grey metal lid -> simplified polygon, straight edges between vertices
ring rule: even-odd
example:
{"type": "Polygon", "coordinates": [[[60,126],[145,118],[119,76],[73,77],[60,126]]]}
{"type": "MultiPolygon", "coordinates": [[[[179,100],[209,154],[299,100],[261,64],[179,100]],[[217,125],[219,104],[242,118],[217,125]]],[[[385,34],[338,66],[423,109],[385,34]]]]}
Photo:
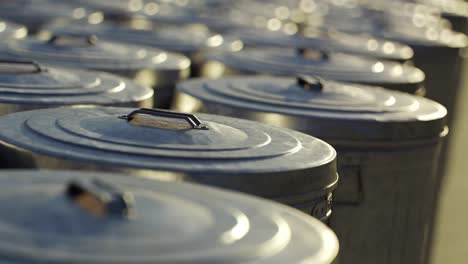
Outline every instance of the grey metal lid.
{"type": "Polygon", "coordinates": [[[182,173],[189,176],[190,180],[225,186],[236,189],[248,190],[256,194],[268,196],[287,192],[285,185],[290,184],[297,190],[304,188],[321,190],[336,183],[335,152],[331,146],[313,137],[294,131],[250,121],[213,115],[199,114],[199,119],[193,115],[156,110],[138,110],[126,108],[98,108],[80,108],[48,109],[16,113],[0,117],[0,140],[36,153],[57,158],[84,162],[107,166],[168,171],[182,173]],[[271,183],[277,180],[284,184],[279,186],[271,183]],[[297,182],[308,182],[299,186],[297,182]]]}
{"type": "Polygon", "coordinates": [[[157,26],[153,29],[146,29],[142,30],[122,27],[108,23],[101,23],[96,25],[92,25],[85,23],[78,23],[74,22],[70,24],[57,22],[46,26],[43,30],[49,34],[64,34],[69,33],[95,35],[100,39],[106,40],[159,48],[170,51],[174,51],[188,54],[205,50],[236,51],[241,50],[243,46],[241,40],[231,37],[226,37],[212,32],[205,27],[200,25],[184,26],[177,26],[165,25],[157,26]]]}
{"type": "Polygon", "coordinates": [[[28,33],[27,29],[25,26],[15,23],[3,20],[0,19],[0,41],[4,40],[5,39],[20,39],[26,37],[28,33]]]}
{"type": "Polygon", "coordinates": [[[468,46],[468,39],[466,35],[462,33],[456,32],[444,26],[445,21],[439,18],[427,19],[420,14],[404,14],[405,4],[394,2],[384,4],[389,6],[385,9],[381,9],[362,8],[357,16],[343,15],[342,11],[337,14],[330,13],[324,17],[323,28],[335,28],[346,32],[357,33],[366,33],[374,36],[381,37],[410,45],[414,49],[428,47],[438,47],[461,48],[468,46]],[[398,13],[398,10],[402,10],[402,14],[398,13]],[[393,12],[387,11],[392,9],[393,12]]]}
{"type": "Polygon", "coordinates": [[[389,84],[419,84],[423,82],[425,77],[424,73],[419,69],[415,67],[395,62],[361,57],[340,53],[318,51],[314,52],[310,55],[303,55],[292,49],[261,49],[246,49],[242,51],[234,53],[224,53],[212,54],[210,58],[221,62],[235,69],[242,71],[295,76],[302,74],[319,76],[327,79],[351,82],[385,85],[389,84]]]}
{"type": "Polygon", "coordinates": [[[466,1],[460,0],[426,0],[422,2],[426,3],[425,4],[433,5],[436,7],[441,9],[441,11],[444,15],[463,18],[468,19],[468,4],[466,1]]]}
{"type": "Polygon", "coordinates": [[[224,30],[241,26],[251,26],[252,15],[238,10],[234,10],[228,1],[222,4],[216,3],[211,4],[205,3],[199,4],[185,4],[179,5],[179,3],[175,1],[151,1],[146,4],[142,12],[146,17],[148,19],[154,22],[158,22],[176,24],[203,24],[219,32],[224,30]]]}
{"type": "Polygon", "coordinates": [[[387,30],[383,32],[382,36],[387,38],[406,43],[411,46],[434,47],[464,48],[468,46],[468,38],[465,34],[453,31],[447,28],[439,29],[430,28],[424,29],[418,29],[410,27],[394,27],[394,28],[387,30]]]}
{"type": "Polygon", "coordinates": [[[79,19],[88,16],[101,14],[93,10],[81,6],[73,5],[70,1],[50,0],[17,0],[13,1],[2,1],[2,7],[0,10],[0,17],[20,23],[25,25],[29,28],[34,30],[36,29],[45,23],[49,22],[57,18],[62,18],[79,19]],[[55,12],[51,12],[52,9],[55,12]]]}
{"type": "Polygon", "coordinates": [[[186,263],[279,263],[305,263],[330,264],[338,253],[338,241],[333,232],[321,222],[294,209],[250,196],[191,184],[164,182],[120,175],[58,171],[2,171],[0,175],[1,191],[0,207],[2,211],[0,219],[0,254],[4,262],[21,264],[30,263],[119,263],[126,264],[171,263],[177,264],[186,263]]]}
{"type": "MultiPolygon", "coordinates": [[[[178,91],[192,96],[202,101],[208,105],[215,105],[229,107],[233,113],[245,111],[257,113],[274,113],[284,115],[295,128],[321,138],[329,140],[404,140],[437,138],[444,130],[447,111],[442,105],[421,97],[394,91],[386,90],[379,87],[363,86],[324,80],[305,76],[297,78],[257,77],[240,76],[213,80],[198,79],[186,81],[179,84],[178,91]],[[294,118],[302,118],[302,124],[294,123],[294,118]]],[[[281,124],[281,118],[277,117],[270,122],[281,124]]]]}
{"type": "Polygon", "coordinates": [[[64,65],[79,68],[84,68],[108,71],[137,70],[145,69],[166,70],[179,70],[188,68],[191,65],[189,59],[180,54],[163,51],[158,49],[131,45],[127,45],[106,41],[99,40],[94,35],[80,35],[66,34],[53,36],[47,41],[32,39],[26,39],[19,41],[9,41],[5,46],[0,48],[4,55],[15,58],[19,57],[26,59],[57,65],[64,65]]]}
{"type": "Polygon", "coordinates": [[[334,51],[367,56],[384,59],[401,60],[409,60],[413,55],[413,51],[409,46],[396,42],[357,35],[353,35],[334,31],[324,31],[312,28],[306,29],[301,34],[292,34],[279,31],[272,31],[264,29],[257,29],[252,28],[248,29],[238,29],[230,32],[235,36],[240,38],[246,45],[259,46],[263,45],[296,48],[310,48],[328,51],[334,51]]]}
{"type": "Polygon", "coordinates": [[[129,14],[135,13],[135,14],[142,10],[144,6],[144,0],[118,0],[106,1],[84,0],[72,0],[72,3],[79,4],[88,7],[94,8],[102,11],[106,14],[115,14],[117,13],[131,15],[129,14]]]}
{"type": "Polygon", "coordinates": [[[153,90],[139,85],[130,80],[105,73],[62,68],[57,68],[41,65],[35,62],[0,60],[0,104],[10,104],[53,105],[93,105],[97,104],[102,105],[136,102],[151,98],[153,94],[153,90]]]}

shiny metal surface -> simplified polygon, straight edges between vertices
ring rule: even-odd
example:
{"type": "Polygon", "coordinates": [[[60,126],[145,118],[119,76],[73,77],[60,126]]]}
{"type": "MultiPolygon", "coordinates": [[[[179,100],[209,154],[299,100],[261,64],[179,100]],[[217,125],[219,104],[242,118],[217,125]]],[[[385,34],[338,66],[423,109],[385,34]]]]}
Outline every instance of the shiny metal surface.
{"type": "Polygon", "coordinates": [[[169,51],[178,52],[188,57],[192,61],[191,70],[192,76],[200,76],[200,69],[204,67],[206,54],[212,51],[235,52],[240,51],[243,47],[243,43],[237,38],[227,35],[218,34],[211,31],[205,25],[188,25],[176,26],[169,24],[160,24],[148,22],[142,22],[141,28],[133,28],[129,26],[123,26],[116,23],[104,22],[96,24],[92,24],[87,21],[69,21],[58,20],[49,24],[42,29],[40,33],[41,38],[47,39],[54,35],[68,33],[80,34],[85,35],[94,34],[100,39],[142,46],[158,48],[169,51]]]}
{"type": "Polygon", "coordinates": [[[0,251],[3,259],[16,263],[120,263],[124,264],[171,263],[279,263],[299,263],[331,264],[338,251],[338,241],[332,231],[322,223],[294,209],[261,199],[236,193],[198,185],[150,180],[127,175],[62,171],[1,171],[0,176],[3,197],[0,208],[10,214],[2,214],[0,223],[11,228],[0,228],[1,238],[7,243],[0,243],[0,251]],[[122,208],[127,213],[122,216],[122,208]]]}
{"type": "Polygon", "coordinates": [[[59,68],[41,64],[33,61],[11,60],[0,60],[0,115],[17,112],[36,109],[68,106],[79,107],[105,105],[112,106],[152,107],[153,101],[153,90],[142,86],[129,79],[106,73],[80,70],[68,68],[59,68]]]}
{"type": "Polygon", "coordinates": [[[206,77],[213,79],[231,75],[261,74],[273,76],[284,76],[288,77],[302,75],[311,75],[326,79],[370,85],[383,87],[389,89],[420,95],[425,95],[425,90],[424,83],[425,75],[423,71],[409,64],[404,64],[397,62],[363,57],[334,52],[329,52],[318,50],[306,50],[305,54],[299,53],[296,49],[274,48],[256,48],[254,49],[247,49],[234,53],[213,53],[207,56],[207,62],[202,72],[207,73],[206,77]]]}
{"type": "MultiPolygon", "coordinates": [[[[25,125],[27,129],[20,133],[24,138],[4,139],[1,144],[0,152],[3,153],[0,163],[3,168],[34,168],[120,171],[150,177],[163,171],[168,180],[182,180],[205,184],[244,192],[281,202],[295,207],[326,221],[332,213],[332,192],[336,187],[338,179],[336,172],[334,150],[324,142],[300,133],[238,119],[205,115],[199,115],[200,120],[208,129],[179,129],[179,125],[173,127],[169,122],[176,122],[181,119],[168,120],[168,116],[160,117],[159,113],[148,123],[143,119],[134,121],[123,118],[122,115],[129,115],[132,109],[122,108],[95,108],[79,109],[64,108],[43,110],[36,116],[42,121],[27,118],[25,125]],[[60,121],[49,123],[56,114],[60,121]],[[70,141],[71,137],[78,137],[70,141]]],[[[37,114],[34,112],[21,112],[0,118],[19,121],[14,115],[37,114]]],[[[20,128],[10,124],[7,130],[20,128]]],[[[10,122],[3,120],[0,125],[10,122]]],[[[2,128],[0,134],[7,131],[2,128]]]]}
{"type": "Polygon", "coordinates": [[[431,235],[435,214],[439,181],[437,175],[440,158],[440,149],[448,132],[445,122],[446,108],[434,102],[417,96],[392,91],[346,84],[337,84],[313,78],[301,89],[302,78],[297,84],[293,78],[243,76],[226,78],[219,80],[193,80],[180,84],[175,103],[176,109],[184,111],[200,111],[244,118],[278,126],[292,128],[324,139],[337,149],[340,183],[334,194],[334,212],[329,225],[336,231],[341,243],[339,263],[427,263],[431,244],[431,235]],[[316,87],[318,81],[321,85],[316,87]]]}
{"type": "Polygon", "coordinates": [[[52,37],[47,41],[32,39],[28,39],[20,41],[11,41],[1,47],[1,56],[8,59],[21,57],[26,60],[35,60],[42,63],[73,68],[81,68],[107,72],[133,79],[142,84],[155,90],[154,103],[155,107],[165,108],[169,107],[176,81],[189,77],[191,64],[189,59],[182,55],[153,48],[121,44],[99,40],[93,35],[83,35],[63,34],[52,37]]]}

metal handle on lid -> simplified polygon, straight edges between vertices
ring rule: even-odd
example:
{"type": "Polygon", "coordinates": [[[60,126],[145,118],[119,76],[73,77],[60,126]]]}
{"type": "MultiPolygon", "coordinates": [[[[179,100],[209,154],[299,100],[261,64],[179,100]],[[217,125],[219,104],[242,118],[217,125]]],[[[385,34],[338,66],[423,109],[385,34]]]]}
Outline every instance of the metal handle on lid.
{"type": "MultiPolygon", "coordinates": [[[[155,109],[143,108],[136,110],[127,115],[119,116],[119,118],[124,119],[130,122],[138,115],[141,114],[149,115],[159,117],[174,119],[185,120],[188,125],[193,129],[197,129],[208,130],[209,128],[200,121],[195,115],[191,114],[175,112],[165,110],[155,109]]],[[[174,128],[174,125],[167,125],[166,123],[167,128],[174,128]]],[[[183,128],[183,126],[179,126],[175,125],[179,128],[183,128]]]]}
{"type": "Polygon", "coordinates": [[[39,63],[35,61],[19,60],[0,59],[0,72],[3,73],[35,73],[44,72],[45,70],[39,63]],[[1,64],[11,64],[3,68],[1,64]],[[29,66],[31,67],[27,68],[25,68],[29,66]]]}
{"type": "Polygon", "coordinates": [[[128,219],[132,218],[134,215],[134,199],[132,193],[124,192],[107,183],[101,181],[97,179],[93,179],[89,181],[73,181],[68,184],[66,191],[67,196],[79,206],[95,216],[102,217],[110,215],[128,219]]]}
{"type": "Polygon", "coordinates": [[[60,35],[53,35],[48,41],[48,43],[55,45],[64,45],[60,43],[63,41],[65,45],[66,44],[71,44],[73,45],[80,44],[76,41],[78,40],[82,41],[85,44],[89,46],[93,46],[97,44],[98,39],[96,35],[92,35],[72,34],[62,34],[60,35]]]}
{"type": "Polygon", "coordinates": [[[303,57],[307,59],[312,59],[319,62],[328,61],[329,59],[329,54],[325,51],[321,50],[317,50],[304,48],[300,48],[296,49],[297,56],[303,57]]]}
{"type": "Polygon", "coordinates": [[[305,90],[309,91],[322,92],[323,90],[323,84],[320,79],[315,77],[307,76],[302,75],[297,77],[297,84],[302,88],[305,90]]]}

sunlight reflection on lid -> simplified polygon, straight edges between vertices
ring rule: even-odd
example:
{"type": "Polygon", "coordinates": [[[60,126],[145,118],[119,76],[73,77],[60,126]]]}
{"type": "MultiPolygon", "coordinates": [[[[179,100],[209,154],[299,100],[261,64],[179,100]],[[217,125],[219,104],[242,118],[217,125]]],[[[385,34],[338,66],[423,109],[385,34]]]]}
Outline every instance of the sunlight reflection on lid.
{"type": "Polygon", "coordinates": [[[434,41],[438,39],[439,38],[439,34],[436,29],[432,28],[430,28],[426,30],[426,34],[425,34],[428,39],[434,41]]]}
{"type": "Polygon", "coordinates": [[[395,45],[391,42],[385,42],[383,46],[383,49],[384,53],[389,54],[391,54],[395,52],[395,45]]]}
{"type": "Polygon", "coordinates": [[[234,214],[237,222],[235,226],[231,229],[221,235],[221,239],[223,243],[228,244],[230,244],[236,242],[236,241],[241,239],[249,232],[250,228],[250,224],[249,220],[247,216],[241,212],[236,210],[234,214]]]}
{"type": "Polygon", "coordinates": [[[296,24],[289,22],[291,23],[286,23],[283,28],[283,32],[289,35],[293,35],[297,33],[298,32],[298,28],[296,24]]]}
{"type": "Polygon", "coordinates": [[[396,77],[397,76],[401,76],[403,73],[403,67],[401,65],[398,65],[394,66],[391,70],[391,75],[396,77]]]}
{"type": "Polygon", "coordinates": [[[147,55],[147,51],[144,49],[139,49],[137,52],[137,57],[141,59],[146,57],[147,55]]]}
{"type": "Polygon", "coordinates": [[[372,67],[372,72],[376,73],[380,73],[384,71],[385,67],[383,63],[382,62],[379,62],[375,63],[372,67]]]}
{"type": "Polygon", "coordinates": [[[84,8],[77,8],[73,10],[73,18],[78,19],[79,19],[83,18],[86,14],[86,12],[84,8]]]}
{"type": "Polygon", "coordinates": [[[267,23],[267,28],[272,31],[276,31],[280,29],[282,25],[281,21],[279,19],[273,18],[271,19],[269,19],[267,23]]]}
{"type": "Polygon", "coordinates": [[[207,39],[207,45],[210,47],[217,47],[221,45],[222,44],[224,40],[222,36],[218,34],[215,35],[207,39]]]}
{"type": "Polygon", "coordinates": [[[144,8],[144,12],[149,15],[154,15],[158,13],[159,11],[159,5],[157,3],[151,2],[149,3],[147,3],[144,8]]]}
{"type": "Polygon", "coordinates": [[[391,106],[395,104],[396,102],[396,100],[394,96],[392,96],[386,101],[385,101],[384,105],[387,106],[391,106]]]}
{"type": "Polygon", "coordinates": [[[164,52],[161,53],[153,57],[152,60],[153,63],[161,63],[167,60],[167,54],[164,52]]]}
{"type": "Polygon", "coordinates": [[[143,7],[143,3],[144,5],[143,1],[139,0],[130,0],[128,3],[128,7],[130,11],[135,12],[141,10],[143,7]]]}
{"type": "Polygon", "coordinates": [[[100,23],[103,22],[104,18],[104,17],[103,13],[99,12],[94,12],[88,16],[88,22],[91,24],[95,25],[100,23]]]}

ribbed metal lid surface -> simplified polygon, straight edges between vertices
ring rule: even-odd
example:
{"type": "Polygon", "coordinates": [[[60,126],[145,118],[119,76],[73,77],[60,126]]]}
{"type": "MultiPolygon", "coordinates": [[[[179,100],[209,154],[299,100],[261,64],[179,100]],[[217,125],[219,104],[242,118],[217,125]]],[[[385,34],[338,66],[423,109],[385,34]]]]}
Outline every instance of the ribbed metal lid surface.
{"type": "Polygon", "coordinates": [[[0,19],[0,41],[2,41],[6,39],[18,39],[26,37],[26,36],[28,32],[26,27],[22,25],[15,23],[3,20],[0,19]]]}
{"type": "Polygon", "coordinates": [[[211,58],[219,61],[237,70],[264,73],[294,76],[302,74],[309,74],[319,76],[328,79],[351,82],[375,84],[417,84],[423,82],[425,77],[423,72],[419,69],[415,67],[395,62],[366,58],[340,53],[327,52],[322,54],[320,50],[312,57],[301,55],[295,50],[291,49],[248,49],[234,53],[223,53],[211,54],[211,58]]]}
{"type": "Polygon", "coordinates": [[[87,68],[101,70],[133,70],[146,69],[175,70],[187,68],[190,64],[189,59],[182,55],[175,53],[168,52],[153,48],[120,44],[112,42],[100,40],[91,35],[84,36],[67,34],[54,36],[47,41],[31,39],[26,39],[19,41],[10,41],[4,46],[0,48],[5,55],[16,58],[19,57],[46,63],[64,65],[72,67],[87,68]]]}
{"type": "Polygon", "coordinates": [[[59,18],[78,19],[94,14],[99,14],[95,10],[87,9],[82,6],[73,4],[71,1],[49,0],[16,0],[14,1],[2,1],[2,7],[0,10],[0,17],[19,22],[33,28],[37,27],[54,19],[59,18]],[[54,12],[50,12],[52,8],[54,12]]]}
{"type": "Polygon", "coordinates": [[[189,53],[206,50],[235,51],[242,49],[242,42],[236,38],[228,37],[213,33],[205,27],[201,26],[173,26],[167,25],[155,26],[155,29],[141,30],[121,27],[107,23],[102,23],[97,25],[93,25],[81,23],[66,24],[57,22],[51,24],[44,28],[44,31],[50,34],[64,34],[68,33],[83,34],[95,34],[98,38],[113,41],[160,48],[165,50],[185,53],[189,53]]]}
{"type": "Polygon", "coordinates": [[[231,34],[238,37],[248,45],[264,45],[297,48],[311,48],[320,50],[341,52],[368,56],[385,59],[406,60],[411,59],[413,52],[409,46],[396,42],[368,37],[337,32],[328,32],[310,29],[304,31],[304,33],[292,35],[276,31],[250,28],[251,29],[238,29],[231,32],[231,34]]]}
{"type": "MultiPolygon", "coordinates": [[[[328,81],[310,77],[292,78],[239,76],[214,80],[206,80],[202,79],[186,81],[179,84],[178,91],[192,96],[204,102],[209,106],[217,104],[233,108],[232,113],[244,110],[265,113],[275,113],[290,117],[304,118],[302,125],[307,132],[317,137],[326,139],[369,140],[391,140],[426,139],[437,138],[444,129],[445,123],[446,109],[436,102],[420,97],[404,93],[383,89],[379,87],[364,86],[328,81]]],[[[280,119],[276,117],[276,122],[281,123],[280,119]]]]}
{"type": "Polygon", "coordinates": [[[287,192],[284,186],[273,186],[272,181],[277,180],[295,185],[297,190],[304,188],[322,189],[336,182],[335,151],[330,145],[313,137],[294,131],[250,121],[220,116],[201,114],[194,117],[179,113],[173,114],[152,110],[138,110],[126,108],[97,108],[78,108],[48,109],[15,113],[0,117],[0,140],[36,153],[56,158],[85,162],[99,165],[178,172],[188,175],[191,180],[229,186],[241,186],[239,188],[270,195],[287,192]],[[192,125],[199,120],[206,128],[192,125]],[[308,182],[300,186],[295,182],[308,182]]]}
{"type": "Polygon", "coordinates": [[[329,264],[337,254],[338,244],[336,237],[330,229],[315,219],[293,209],[258,198],[201,186],[179,183],[162,182],[127,176],[94,173],[90,174],[60,171],[4,171],[0,173],[1,192],[0,207],[2,211],[0,221],[0,252],[3,260],[12,263],[223,263],[306,263],[329,264]],[[96,209],[104,206],[103,212],[96,209]]]}
{"type": "Polygon", "coordinates": [[[58,68],[46,66],[33,62],[0,60],[0,103],[5,104],[59,105],[110,104],[125,103],[139,101],[150,98],[153,94],[153,90],[139,85],[127,79],[104,73],[78,70],[74,69],[58,68]]]}
{"type": "Polygon", "coordinates": [[[406,4],[395,2],[388,2],[385,9],[377,9],[363,8],[356,10],[348,9],[337,11],[331,7],[329,14],[325,16],[322,25],[326,28],[330,27],[347,32],[355,33],[365,33],[408,44],[414,48],[419,47],[438,47],[461,48],[468,46],[468,39],[465,34],[453,31],[445,26],[443,20],[437,17],[430,19],[423,14],[419,14],[411,12],[405,14],[406,4]]]}
{"type": "Polygon", "coordinates": [[[151,3],[147,3],[143,11],[144,15],[150,20],[154,22],[159,22],[177,24],[203,24],[218,31],[224,31],[224,30],[241,26],[251,26],[252,15],[233,8],[231,4],[225,1],[222,4],[216,3],[221,1],[205,2],[192,2],[180,3],[172,1],[154,1],[151,3]]]}

